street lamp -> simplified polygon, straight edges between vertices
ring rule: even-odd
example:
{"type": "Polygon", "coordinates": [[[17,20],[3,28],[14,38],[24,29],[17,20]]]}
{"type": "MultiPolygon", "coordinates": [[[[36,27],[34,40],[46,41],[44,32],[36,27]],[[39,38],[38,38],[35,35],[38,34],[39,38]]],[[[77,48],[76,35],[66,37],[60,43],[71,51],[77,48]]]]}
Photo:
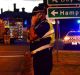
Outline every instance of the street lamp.
{"type": "Polygon", "coordinates": [[[80,29],[80,19],[78,21],[77,19],[77,23],[79,24],[79,31],[80,29]]]}

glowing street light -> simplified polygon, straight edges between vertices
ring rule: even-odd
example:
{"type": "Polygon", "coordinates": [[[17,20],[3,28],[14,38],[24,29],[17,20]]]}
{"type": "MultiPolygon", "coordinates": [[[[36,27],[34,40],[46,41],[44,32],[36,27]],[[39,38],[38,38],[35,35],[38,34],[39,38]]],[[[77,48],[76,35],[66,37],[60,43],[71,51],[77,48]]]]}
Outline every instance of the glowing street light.
{"type": "Polygon", "coordinates": [[[79,31],[80,29],[80,19],[78,21],[77,19],[77,23],[79,24],[79,31]]]}
{"type": "Polygon", "coordinates": [[[77,23],[80,24],[80,20],[77,20],[77,23]]]}

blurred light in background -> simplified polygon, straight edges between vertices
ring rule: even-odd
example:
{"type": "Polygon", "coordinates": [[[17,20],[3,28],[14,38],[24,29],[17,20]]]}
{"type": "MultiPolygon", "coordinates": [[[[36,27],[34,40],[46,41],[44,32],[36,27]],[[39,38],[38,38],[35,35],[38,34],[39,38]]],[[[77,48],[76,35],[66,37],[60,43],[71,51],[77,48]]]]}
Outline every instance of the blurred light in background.
{"type": "Polygon", "coordinates": [[[25,20],[24,23],[24,25],[27,25],[27,20],[25,20]]]}
{"type": "Polygon", "coordinates": [[[77,23],[80,24],[80,20],[77,20],[77,23]]]}

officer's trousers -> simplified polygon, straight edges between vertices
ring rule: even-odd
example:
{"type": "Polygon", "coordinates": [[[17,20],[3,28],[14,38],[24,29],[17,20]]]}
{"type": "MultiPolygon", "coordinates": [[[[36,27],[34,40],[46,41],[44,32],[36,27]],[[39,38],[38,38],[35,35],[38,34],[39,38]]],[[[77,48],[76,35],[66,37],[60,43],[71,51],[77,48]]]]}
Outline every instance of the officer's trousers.
{"type": "MultiPolygon", "coordinates": [[[[52,67],[52,48],[50,49],[51,48],[47,48],[47,49],[40,51],[33,55],[33,63],[34,71],[34,75],[50,75],[50,74],[52,67]]],[[[40,47],[50,43],[50,38],[45,38],[47,39],[43,39],[38,42],[31,43],[30,45],[30,49],[31,51],[36,49],[40,47]]]]}
{"type": "Polygon", "coordinates": [[[34,55],[33,56],[33,61],[34,71],[34,75],[50,75],[50,74],[52,67],[52,50],[46,49],[43,51],[39,52],[34,55]]]}

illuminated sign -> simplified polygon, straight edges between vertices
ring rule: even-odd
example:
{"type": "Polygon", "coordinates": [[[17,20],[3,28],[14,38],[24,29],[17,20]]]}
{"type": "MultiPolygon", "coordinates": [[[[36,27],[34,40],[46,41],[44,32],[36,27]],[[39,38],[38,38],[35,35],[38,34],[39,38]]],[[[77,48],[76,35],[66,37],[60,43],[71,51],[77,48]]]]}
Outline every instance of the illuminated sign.
{"type": "Polygon", "coordinates": [[[47,14],[49,18],[54,18],[57,19],[55,18],[60,19],[63,18],[61,19],[68,18],[80,18],[80,8],[68,7],[49,7],[47,11],[47,14]]]}
{"type": "Polygon", "coordinates": [[[68,5],[66,4],[71,5],[76,4],[80,4],[80,0],[47,0],[47,4],[52,5],[68,5]]]}

